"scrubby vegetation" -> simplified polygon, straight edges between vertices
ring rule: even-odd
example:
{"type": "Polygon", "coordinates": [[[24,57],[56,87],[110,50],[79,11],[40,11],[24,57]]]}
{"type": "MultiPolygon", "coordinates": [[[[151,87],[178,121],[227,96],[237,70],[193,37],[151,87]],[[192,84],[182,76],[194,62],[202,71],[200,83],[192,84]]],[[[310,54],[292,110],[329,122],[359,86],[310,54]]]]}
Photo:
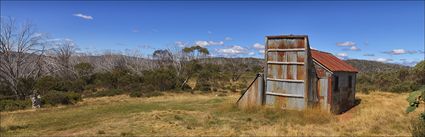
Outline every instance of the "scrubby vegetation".
{"type": "Polygon", "coordinates": [[[412,68],[404,68],[395,70],[376,72],[360,72],[357,76],[357,85],[356,89],[359,91],[367,93],[367,92],[376,90],[392,92],[400,93],[401,92],[409,92],[417,90],[423,85],[425,85],[425,61],[422,61],[412,68]]]}
{"type": "MultiPolygon", "coordinates": [[[[415,109],[420,107],[424,105],[425,103],[425,85],[418,90],[410,93],[407,99],[407,100],[409,103],[408,108],[407,106],[406,112],[410,113],[414,111],[415,109]]],[[[418,118],[416,118],[412,119],[412,136],[417,137],[421,137],[425,136],[425,109],[424,112],[423,110],[418,118]]]]}

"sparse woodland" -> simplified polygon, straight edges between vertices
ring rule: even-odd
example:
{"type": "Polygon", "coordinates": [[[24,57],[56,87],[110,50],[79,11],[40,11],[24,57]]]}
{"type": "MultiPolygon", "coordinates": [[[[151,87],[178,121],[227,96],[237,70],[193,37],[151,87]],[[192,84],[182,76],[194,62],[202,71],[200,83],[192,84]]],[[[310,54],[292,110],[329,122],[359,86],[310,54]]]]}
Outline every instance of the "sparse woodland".
{"type": "Polygon", "coordinates": [[[248,83],[245,78],[241,79],[243,75],[254,77],[256,73],[262,70],[258,59],[250,58],[210,58],[208,49],[196,45],[180,49],[167,49],[157,50],[151,55],[143,55],[137,50],[118,53],[107,51],[100,53],[78,53],[78,45],[70,40],[52,40],[37,32],[32,24],[21,24],[10,18],[9,20],[2,20],[1,35],[0,97],[2,100],[0,104],[0,110],[14,110],[30,107],[29,97],[35,95],[41,95],[42,105],[73,104],[80,101],[82,97],[90,97],[111,96],[121,94],[128,94],[133,97],[147,97],[160,95],[164,92],[220,92],[224,94],[228,92],[240,92],[248,83]]]}
{"type": "MultiPolygon", "coordinates": [[[[78,52],[78,45],[70,40],[53,40],[38,32],[31,23],[19,23],[12,19],[1,21],[0,62],[0,111],[11,111],[31,107],[30,96],[41,95],[42,107],[74,104],[85,98],[120,95],[126,94],[132,97],[148,97],[159,96],[167,92],[186,92],[194,94],[215,92],[220,95],[226,96],[227,94],[240,92],[244,90],[258,72],[262,72],[263,60],[252,58],[210,58],[208,49],[196,45],[178,49],[160,49],[149,55],[143,55],[137,50],[121,52],[120,53],[108,51],[101,53],[84,53],[78,52]]],[[[382,69],[385,71],[360,72],[357,76],[357,91],[366,94],[375,91],[402,93],[420,90],[425,84],[425,60],[412,67],[402,67],[395,65],[394,69],[382,69]]],[[[355,62],[351,64],[358,68],[368,68],[367,64],[355,62]]],[[[420,131],[425,131],[424,125],[420,131]]],[[[423,118],[421,125],[425,123],[423,118]]]]}

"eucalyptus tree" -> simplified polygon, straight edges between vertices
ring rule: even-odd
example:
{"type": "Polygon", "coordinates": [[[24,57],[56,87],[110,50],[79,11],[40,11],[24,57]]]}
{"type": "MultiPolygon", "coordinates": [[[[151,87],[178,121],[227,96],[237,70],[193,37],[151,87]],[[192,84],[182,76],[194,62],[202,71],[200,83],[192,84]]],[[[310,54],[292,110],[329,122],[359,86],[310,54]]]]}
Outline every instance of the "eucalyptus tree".
{"type": "Polygon", "coordinates": [[[5,82],[16,97],[16,99],[24,99],[28,94],[32,93],[27,90],[19,87],[25,87],[21,85],[22,81],[30,79],[35,79],[41,75],[43,61],[42,58],[45,50],[44,45],[44,35],[36,31],[34,25],[27,22],[19,24],[12,18],[7,18],[1,17],[0,42],[0,81],[5,82]]]}

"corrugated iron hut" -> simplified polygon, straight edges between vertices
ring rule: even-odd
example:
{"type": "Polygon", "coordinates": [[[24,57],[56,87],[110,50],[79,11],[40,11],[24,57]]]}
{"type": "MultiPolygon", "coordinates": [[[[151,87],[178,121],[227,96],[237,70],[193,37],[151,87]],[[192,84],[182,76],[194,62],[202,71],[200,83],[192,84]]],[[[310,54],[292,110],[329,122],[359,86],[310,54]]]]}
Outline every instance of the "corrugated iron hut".
{"type": "Polygon", "coordinates": [[[265,54],[266,64],[264,70],[264,74],[259,74],[251,84],[243,95],[239,99],[237,104],[241,107],[249,107],[261,105],[273,105],[285,109],[292,109],[301,110],[311,106],[315,106],[331,112],[338,113],[345,111],[354,106],[355,100],[355,83],[357,69],[353,67],[329,53],[316,50],[310,50],[308,37],[304,35],[284,35],[280,36],[266,36],[266,43],[265,54]]]}

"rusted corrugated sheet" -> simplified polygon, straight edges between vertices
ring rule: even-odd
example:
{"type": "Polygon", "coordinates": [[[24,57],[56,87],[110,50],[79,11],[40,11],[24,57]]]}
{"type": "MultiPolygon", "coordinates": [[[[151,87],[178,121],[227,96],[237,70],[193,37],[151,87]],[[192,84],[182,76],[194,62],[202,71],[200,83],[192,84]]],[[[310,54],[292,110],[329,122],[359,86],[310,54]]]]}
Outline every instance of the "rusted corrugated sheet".
{"type": "Polygon", "coordinates": [[[262,105],[263,97],[263,87],[264,87],[263,83],[264,83],[262,74],[257,74],[257,76],[247,89],[239,99],[237,102],[238,106],[242,108],[248,108],[262,105]]]}
{"type": "Polygon", "coordinates": [[[306,85],[306,83],[310,83],[308,77],[308,71],[306,66],[309,64],[308,51],[309,50],[307,37],[302,35],[303,36],[270,36],[266,37],[266,52],[265,56],[267,64],[265,71],[266,76],[265,81],[265,87],[266,99],[265,103],[269,105],[273,105],[287,109],[298,109],[300,110],[306,108],[307,104],[307,99],[306,94],[307,90],[309,84],[306,85]]]}
{"type": "Polygon", "coordinates": [[[245,108],[265,104],[287,109],[296,109],[300,110],[304,109],[308,106],[318,106],[325,110],[330,110],[337,113],[351,108],[355,100],[355,76],[357,69],[351,66],[329,53],[314,50],[310,50],[307,36],[301,35],[297,36],[289,35],[284,36],[270,36],[266,37],[266,51],[265,55],[266,63],[264,71],[264,75],[259,74],[246,91],[238,100],[238,105],[245,108]],[[338,88],[334,89],[335,83],[338,83],[338,88]],[[353,81],[350,86],[349,76],[353,81]],[[335,77],[339,77],[337,82],[335,77]]]}
{"type": "MultiPolygon", "coordinates": [[[[338,77],[338,89],[333,89],[332,94],[332,112],[336,113],[340,113],[346,111],[352,107],[354,106],[355,100],[355,81],[352,80],[352,87],[349,87],[349,82],[350,82],[348,78],[350,76],[355,79],[355,73],[345,72],[336,72],[333,75],[334,77],[338,77]]],[[[335,81],[335,78],[332,80],[335,81]]]]}
{"type": "Polygon", "coordinates": [[[333,55],[329,53],[316,50],[311,50],[312,56],[314,60],[315,60],[321,64],[328,69],[334,72],[334,71],[353,72],[358,72],[358,70],[347,63],[339,59],[333,55]]]}

